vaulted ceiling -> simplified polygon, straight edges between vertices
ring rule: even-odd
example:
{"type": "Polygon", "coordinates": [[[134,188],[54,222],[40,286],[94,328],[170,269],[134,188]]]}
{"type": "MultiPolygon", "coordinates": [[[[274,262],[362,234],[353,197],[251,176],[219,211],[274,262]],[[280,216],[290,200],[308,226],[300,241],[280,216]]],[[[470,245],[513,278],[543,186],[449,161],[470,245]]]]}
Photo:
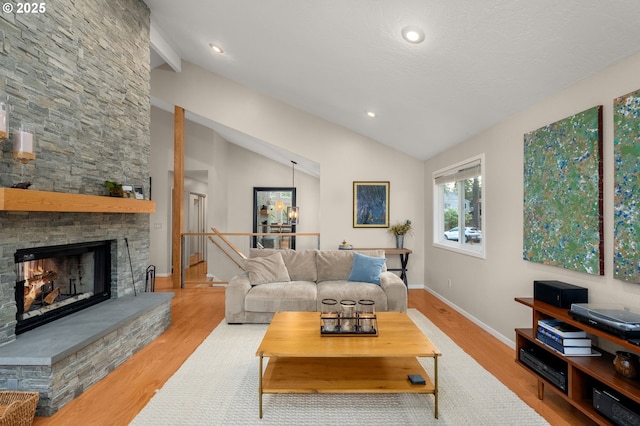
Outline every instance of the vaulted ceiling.
{"type": "Polygon", "coordinates": [[[152,67],[167,61],[178,73],[182,59],[420,159],[427,159],[630,55],[640,52],[640,1],[633,0],[216,0],[145,0],[152,13],[152,67]],[[405,41],[400,32],[407,26],[417,27],[425,33],[425,41],[416,44],[405,41]],[[215,54],[209,44],[218,45],[225,53],[215,54]]]}

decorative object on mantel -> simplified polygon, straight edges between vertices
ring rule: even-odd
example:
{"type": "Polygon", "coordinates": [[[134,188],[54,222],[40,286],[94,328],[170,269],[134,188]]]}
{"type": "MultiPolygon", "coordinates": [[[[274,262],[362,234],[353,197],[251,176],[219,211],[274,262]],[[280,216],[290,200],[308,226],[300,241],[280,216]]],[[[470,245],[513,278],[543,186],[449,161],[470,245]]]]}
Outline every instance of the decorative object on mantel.
{"type": "Polygon", "coordinates": [[[135,199],[139,200],[143,200],[144,198],[144,192],[143,187],[138,185],[134,185],[133,188],[135,199]]]}
{"type": "Polygon", "coordinates": [[[24,181],[24,168],[27,162],[35,159],[34,146],[34,134],[31,126],[25,123],[21,123],[20,127],[13,133],[13,157],[21,162],[21,182],[15,185],[21,185],[19,186],[11,186],[14,188],[18,188],[27,189],[31,184],[25,186],[23,185],[29,183],[24,181]]]}
{"type": "Polygon", "coordinates": [[[9,121],[8,112],[8,105],[6,95],[2,94],[0,96],[0,143],[9,138],[8,137],[8,129],[7,125],[9,121]]]}
{"type": "Polygon", "coordinates": [[[341,244],[339,246],[339,250],[350,250],[353,248],[352,244],[347,243],[346,239],[345,241],[344,239],[341,244]]]}
{"type": "Polygon", "coordinates": [[[125,198],[135,198],[134,195],[133,185],[127,184],[123,184],[122,187],[123,195],[121,195],[125,198]]]}
{"type": "Polygon", "coordinates": [[[28,189],[32,184],[31,182],[22,182],[11,185],[11,188],[24,189],[28,189]]]}
{"type": "Polygon", "coordinates": [[[409,220],[405,220],[404,222],[400,222],[393,225],[389,228],[389,232],[393,234],[396,238],[396,248],[400,249],[403,248],[404,242],[404,236],[407,234],[412,235],[412,222],[409,220]]]}
{"type": "Polygon", "coordinates": [[[110,181],[105,181],[105,183],[107,190],[108,196],[113,197],[123,197],[123,189],[122,184],[110,181]]]}

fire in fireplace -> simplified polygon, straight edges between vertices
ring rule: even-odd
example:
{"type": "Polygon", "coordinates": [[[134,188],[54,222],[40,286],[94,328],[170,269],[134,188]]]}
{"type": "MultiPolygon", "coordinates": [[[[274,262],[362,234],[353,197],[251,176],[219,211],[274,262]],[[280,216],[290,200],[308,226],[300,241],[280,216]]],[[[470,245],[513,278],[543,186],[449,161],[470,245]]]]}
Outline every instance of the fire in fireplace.
{"type": "Polygon", "coordinates": [[[110,298],[111,274],[111,255],[110,240],[57,246],[52,246],[18,250],[15,254],[16,279],[15,296],[17,308],[16,334],[19,334],[110,298]]]}

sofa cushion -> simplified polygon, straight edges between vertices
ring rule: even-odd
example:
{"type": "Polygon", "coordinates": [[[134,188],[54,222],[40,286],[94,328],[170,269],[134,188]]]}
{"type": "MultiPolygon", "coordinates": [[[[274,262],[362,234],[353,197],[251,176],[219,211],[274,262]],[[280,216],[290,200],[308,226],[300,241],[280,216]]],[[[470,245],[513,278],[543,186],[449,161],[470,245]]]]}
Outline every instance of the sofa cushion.
{"type": "Polygon", "coordinates": [[[387,296],[384,290],[379,286],[371,283],[357,282],[351,282],[343,280],[336,281],[325,281],[317,283],[317,303],[316,310],[321,311],[321,299],[334,299],[338,301],[343,300],[350,300],[357,301],[363,299],[374,300],[376,311],[386,311],[388,308],[387,296]]]}
{"type": "MultiPolygon", "coordinates": [[[[350,250],[321,250],[317,252],[316,260],[317,264],[317,282],[333,280],[347,280],[352,270],[353,258],[354,251],[350,250]]],[[[359,250],[358,252],[369,256],[383,258],[385,257],[384,250],[359,250]]],[[[386,265],[382,270],[386,271],[386,265]]]]}
{"type": "Polygon", "coordinates": [[[264,284],[252,287],[245,297],[244,303],[246,311],[253,312],[303,311],[316,311],[317,288],[315,283],[303,281],[291,281],[289,282],[277,282],[264,284]]]}
{"type": "Polygon", "coordinates": [[[386,261],[385,258],[372,257],[359,253],[353,253],[353,265],[347,281],[355,281],[372,283],[380,286],[380,277],[382,270],[382,268],[386,261]]]}
{"type": "Polygon", "coordinates": [[[250,249],[250,258],[269,256],[277,252],[281,253],[283,259],[288,271],[291,281],[317,281],[316,254],[316,250],[307,249],[298,251],[296,250],[258,249],[250,249]]]}
{"type": "Polygon", "coordinates": [[[302,250],[298,251],[294,250],[284,250],[281,254],[289,272],[290,277],[292,281],[310,281],[315,282],[317,279],[316,254],[316,250],[302,250]]]}
{"type": "Polygon", "coordinates": [[[280,252],[276,252],[271,255],[266,257],[259,257],[245,260],[245,266],[251,285],[257,285],[274,282],[286,282],[290,281],[290,278],[282,256],[280,252]]]}

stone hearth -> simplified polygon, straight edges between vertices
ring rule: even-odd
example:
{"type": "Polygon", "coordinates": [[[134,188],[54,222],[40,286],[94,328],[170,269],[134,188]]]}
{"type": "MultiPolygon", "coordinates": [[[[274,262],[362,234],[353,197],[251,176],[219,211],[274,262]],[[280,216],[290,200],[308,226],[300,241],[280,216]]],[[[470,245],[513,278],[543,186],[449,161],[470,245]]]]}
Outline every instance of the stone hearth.
{"type": "Polygon", "coordinates": [[[40,392],[37,415],[50,416],[116,368],[166,330],[171,325],[171,299],[174,293],[143,293],[138,295],[112,299],[19,335],[14,342],[0,347],[0,382],[3,388],[9,390],[27,389],[40,392]]]}

